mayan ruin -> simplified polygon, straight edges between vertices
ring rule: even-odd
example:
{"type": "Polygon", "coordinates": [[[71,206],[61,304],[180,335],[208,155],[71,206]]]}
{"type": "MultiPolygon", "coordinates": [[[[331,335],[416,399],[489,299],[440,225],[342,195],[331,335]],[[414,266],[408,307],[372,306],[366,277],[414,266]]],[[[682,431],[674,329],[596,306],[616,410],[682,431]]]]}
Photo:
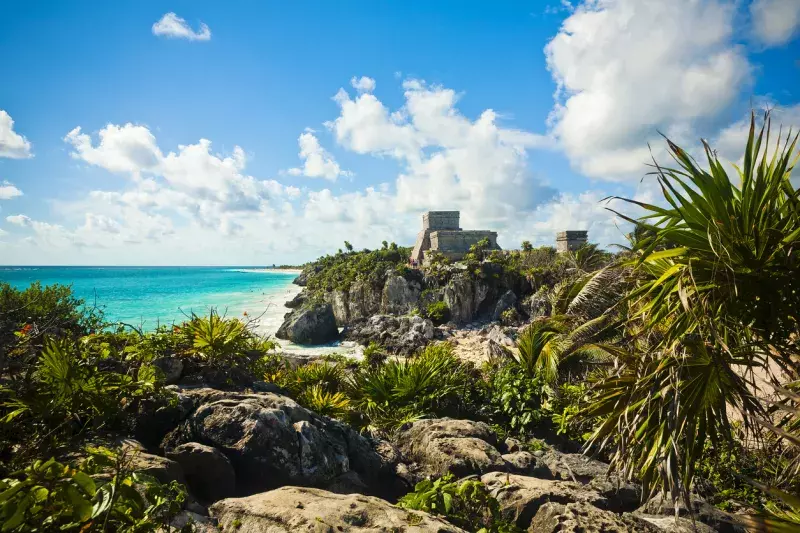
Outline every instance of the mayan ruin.
{"type": "Polygon", "coordinates": [[[418,234],[411,258],[415,262],[421,265],[425,263],[426,253],[430,250],[439,252],[450,260],[460,260],[469,250],[470,246],[485,238],[489,240],[489,249],[496,250],[502,249],[497,245],[497,232],[488,230],[464,230],[459,227],[460,211],[429,211],[423,215],[423,228],[418,234]]]}

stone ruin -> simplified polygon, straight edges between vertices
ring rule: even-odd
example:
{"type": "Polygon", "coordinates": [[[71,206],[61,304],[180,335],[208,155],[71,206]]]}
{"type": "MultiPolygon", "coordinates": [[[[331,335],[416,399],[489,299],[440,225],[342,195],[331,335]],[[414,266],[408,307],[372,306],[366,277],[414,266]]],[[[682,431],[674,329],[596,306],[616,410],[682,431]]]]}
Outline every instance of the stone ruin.
{"type": "Polygon", "coordinates": [[[501,250],[497,243],[497,232],[486,230],[462,230],[459,226],[460,211],[431,211],[423,214],[423,228],[418,234],[411,258],[421,265],[425,263],[427,256],[426,252],[433,250],[439,252],[450,260],[455,261],[462,259],[471,246],[485,238],[489,240],[489,250],[501,250]]]}
{"type": "Polygon", "coordinates": [[[574,231],[561,231],[556,234],[556,246],[557,252],[561,253],[571,251],[575,251],[587,244],[588,236],[588,231],[574,231]]]}

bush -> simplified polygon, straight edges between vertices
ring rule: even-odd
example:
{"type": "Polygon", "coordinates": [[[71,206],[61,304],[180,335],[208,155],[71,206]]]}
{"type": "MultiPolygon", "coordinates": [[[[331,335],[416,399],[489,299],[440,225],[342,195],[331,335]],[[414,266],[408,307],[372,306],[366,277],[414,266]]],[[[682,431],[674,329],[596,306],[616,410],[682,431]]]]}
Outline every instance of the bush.
{"type": "Polygon", "coordinates": [[[520,531],[514,524],[503,517],[498,502],[482,482],[475,480],[456,481],[450,473],[434,481],[426,480],[416,484],[414,492],[409,493],[399,500],[398,505],[403,508],[422,511],[442,517],[453,524],[469,531],[477,531],[487,533],[514,533],[520,531]]]}
{"type": "Polygon", "coordinates": [[[450,318],[450,310],[446,303],[442,301],[437,301],[427,305],[426,312],[427,315],[436,326],[447,322],[450,318]]]}
{"type": "Polygon", "coordinates": [[[309,265],[309,273],[306,284],[306,289],[314,296],[318,297],[327,292],[337,290],[348,290],[353,283],[357,281],[365,282],[375,287],[380,287],[385,283],[387,270],[396,272],[399,267],[405,266],[411,252],[411,248],[391,246],[387,248],[371,251],[367,250],[356,252],[339,253],[322,257],[309,265]]]}
{"type": "Polygon", "coordinates": [[[373,341],[364,349],[363,356],[364,358],[363,363],[369,367],[375,367],[379,366],[385,362],[387,358],[387,355],[383,347],[378,343],[373,341]]]}
{"type": "Polygon", "coordinates": [[[186,495],[184,487],[175,481],[165,486],[153,478],[130,470],[130,457],[104,448],[89,448],[90,458],[76,468],[63,464],[52,459],[46,461],[36,460],[22,470],[0,481],[0,522],[3,532],[96,531],[107,531],[144,533],[168,530],[170,521],[182,508],[186,495]],[[92,475],[98,473],[106,474],[101,477],[92,475]]]}
{"type": "Polygon", "coordinates": [[[486,405],[484,409],[490,420],[512,432],[521,435],[527,434],[541,422],[548,419],[547,406],[553,395],[552,390],[541,376],[530,377],[521,365],[515,362],[507,362],[499,366],[486,369],[486,405]]]}

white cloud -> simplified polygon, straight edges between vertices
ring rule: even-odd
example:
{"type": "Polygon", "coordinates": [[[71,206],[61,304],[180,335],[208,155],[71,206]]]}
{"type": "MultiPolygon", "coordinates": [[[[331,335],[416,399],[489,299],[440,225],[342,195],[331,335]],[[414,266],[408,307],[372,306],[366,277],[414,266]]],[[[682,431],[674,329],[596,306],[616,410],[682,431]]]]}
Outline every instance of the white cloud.
{"type": "Polygon", "coordinates": [[[402,170],[396,181],[395,209],[401,213],[422,211],[435,208],[461,209],[465,212],[464,223],[471,227],[475,224],[505,224],[519,212],[531,209],[552,196],[553,191],[539,182],[528,169],[527,149],[550,146],[551,142],[547,137],[499,126],[496,112],[486,109],[475,121],[465,117],[456,107],[459,97],[453,90],[437,86],[430,86],[420,80],[407,80],[404,84],[405,106],[392,112],[371,93],[362,93],[353,98],[341,88],[334,99],[340,106],[340,116],[327,124],[343,147],[358,153],[392,157],[400,163],[402,170]]]}
{"type": "Polygon", "coordinates": [[[23,195],[22,191],[7,181],[2,181],[0,184],[0,200],[6,200],[23,195]]]}
{"type": "Polygon", "coordinates": [[[299,136],[298,141],[300,149],[299,157],[304,160],[303,168],[292,168],[287,171],[290,175],[302,175],[314,178],[323,178],[334,181],[340,176],[352,176],[351,172],[342,170],[332,155],[321,146],[317,138],[313,133],[313,129],[305,132],[299,136]]]}
{"type": "Polygon", "coordinates": [[[197,31],[192,29],[185,19],[178,16],[173,12],[168,12],[160,20],[153,24],[152,29],[152,33],[157,36],[161,36],[169,38],[180,38],[190,40],[208,41],[211,37],[211,32],[209,28],[206,24],[201,22],[197,31]]]}
{"type": "Polygon", "coordinates": [[[777,46],[787,43],[795,36],[800,25],[800,0],[754,0],[750,7],[754,33],[761,42],[769,46],[777,46]]]}
{"type": "Polygon", "coordinates": [[[676,2],[672,0],[586,0],[564,21],[559,32],[545,48],[548,67],[558,85],[557,101],[549,120],[553,133],[574,165],[587,176],[613,180],[641,178],[649,161],[648,140],[659,150],[664,145],[656,133],[660,130],[679,141],[692,140],[697,126],[712,123],[733,103],[749,82],[751,69],[743,50],[733,43],[736,5],[715,0],[676,2]]]}
{"type": "Polygon", "coordinates": [[[9,223],[20,226],[25,227],[31,225],[31,220],[28,216],[21,214],[8,216],[7,215],[6,219],[9,223]]]}
{"type": "Polygon", "coordinates": [[[373,92],[377,84],[373,78],[363,76],[360,78],[353,77],[351,80],[351,84],[357,91],[362,92],[373,92]]]}
{"type": "Polygon", "coordinates": [[[76,127],[65,136],[64,141],[72,145],[75,151],[71,153],[72,157],[106,169],[112,172],[137,174],[155,169],[162,157],[155,138],[147,127],[129,123],[122,126],[110,124],[99,132],[100,141],[96,147],[92,145],[92,140],[88,134],[81,133],[81,127],[76,127]]]}
{"type": "Polygon", "coordinates": [[[19,159],[32,157],[31,148],[31,143],[23,136],[14,131],[14,121],[6,111],[0,109],[0,157],[19,159]]]}

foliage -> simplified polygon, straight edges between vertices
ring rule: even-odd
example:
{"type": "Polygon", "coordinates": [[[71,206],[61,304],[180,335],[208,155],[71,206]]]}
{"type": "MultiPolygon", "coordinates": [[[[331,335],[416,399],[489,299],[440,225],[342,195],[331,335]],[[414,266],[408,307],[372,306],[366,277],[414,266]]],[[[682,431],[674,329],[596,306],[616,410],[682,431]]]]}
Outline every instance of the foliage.
{"type": "Polygon", "coordinates": [[[500,320],[503,325],[512,326],[518,324],[522,319],[517,309],[512,307],[506,310],[501,313],[501,320],[500,320]]]}
{"type": "Polygon", "coordinates": [[[367,283],[372,286],[379,287],[385,282],[387,270],[394,271],[399,267],[405,266],[411,252],[410,248],[391,246],[380,250],[340,253],[322,257],[313,263],[309,271],[306,287],[312,295],[320,296],[327,292],[337,290],[348,290],[352,284],[358,281],[367,283]]]}
{"type": "Polygon", "coordinates": [[[426,309],[426,315],[436,326],[447,322],[450,318],[450,309],[444,301],[436,301],[429,304],[426,309]]]}
{"type": "Polygon", "coordinates": [[[611,254],[599,248],[598,245],[589,243],[582,246],[576,250],[568,252],[566,256],[572,268],[578,272],[585,273],[595,271],[607,265],[611,259],[611,254]]]}
{"type": "Polygon", "coordinates": [[[314,384],[304,392],[304,402],[308,408],[322,415],[337,418],[343,418],[348,414],[350,406],[350,401],[343,392],[331,392],[327,390],[320,384],[314,384]]]}
{"type": "Polygon", "coordinates": [[[546,406],[553,394],[552,389],[540,375],[529,376],[522,365],[516,362],[507,362],[496,367],[487,369],[486,374],[486,407],[490,420],[518,434],[525,434],[529,432],[541,422],[547,418],[546,406]]]}
{"type": "Polygon", "coordinates": [[[592,422],[580,419],[579,415],[582,404],[586,402],[587,389],[584,383],[573,384],[563,383],[557,391],[549,405],[550,417],[552,422],[556,429],[557,434],[565,436],[574,441],[585,441],[591,436],[592,422]]]}
{"type": "Polygon", "coordinates": [[[731,442],[735,427],[728,413],[735,412],[747,437],[760,438],[765,428],[784,439],[797,437],[774,423],[763,402],[757,396],[766,383],[798,378],[792,358],[797,351],[800,280],[796,273],[800,258],[800,200],[789,176],[799,155],[795,153],[797,137],[790,134],[770,144],[769,117],[757,134],[753,117],[741,169],[737,167],[740,184],[735,185],[712,149],[705,143],[706,168],[701,167],[684,150],[666,140],[678,168],[656,167],[655,173],[668,207],[627,200],[647,212],[637,221],[626,217],[642,229],[632,248],[630,266],[636,270],[636,285],[625,300],[629,340],[617,354],[618,370],[597,381],[585,415],[605,418],[588,444],[612,453],[612,464],[629,477],[641,478],[647,491],[663,490],[675,496],[688,494],[707,443],[731,442]]]}
{"type": "Polygon", "coordinates": [[[349,379],[348,394],[366,429],[378,431],[390,431],[409,421],[428,415],[442,416],[457,413],[466,407],[474,377],[471,368],[456,357],[449,343],[429,344],[420,354],[413,358],[404,360],[393,359],[378,367],[363,368],[349,379]]]}
{"type": "Polygon", "coordinates": [[[88,358],[79,346],[66,339],[47,341],[32,372],[31,380],[0,389],[3,398],[0,408],[3,416],[0,420],[4,431],[19,438],[24,436],[27,443],[25,452],[34,453],[41,444],[47,447],[54,445],[61,438],[68,438],[87,429],[118,425],[124,418],[125,408],[131,409],[143,400],[153,397],[161,392],[158,372],[153,366],[143,365],[139,367],[135,378],[129,375],[98,369],[98,361],[88,358]]]}
{"type": "Polygon", "coordinates": [[[526,240],[523,240],[521,244],[521,248],[523,252],[530,252],[534,249],[530,241],[526,240]]]}
{"type": "Polygon", "coordinates": [[[99,330],[103,321],[102,313],[98,308],[86,309],[84,301],[74,297],[70,287],[61,285],[42,286],[38,281],[24,290],[15,289],[7,283],[0,283],[0,370],[4,370],[9,362],[6,357],[22,359],[21,363],[27,363],[28,358],[35,355],[36,348],[40,348],[46,336],[67,337],[74,339],[99,330]]]}
{"type": "Polygon", "coordinates": [[[408,509],[421,511],[440,516],[458,527],[481,533],[514,533],[520,531],[513,523],[503,518],[499,504],[482,482],[473,479],[457,480],[450,473],[436,480],[425,480],[416,484],[414,491],[399,499],[398,506],[408,509]]]}
{"type": "Polygon", "coordinates": [[[385,362],[387,358],[387,355],[384,349],[379,343],[372,341],[364,350],[363,354],[364,360],[364,364],[370,367],[375,367],[379,366],[385,362]]]}
{"type": "Polygon", "coordinates": [[[175,481],[164,486],[152,477],[131,471],[131,457],[103,448],[89,448],[90,458],[76,468],[50,459],[46,461],[36,460],[22,470],[0,481],[0,520],[3,532],[88,531],[109,531],[139,533],[161,531],[181,509],[186,497],[185,489],[175,481]],[[110,474],[102,477],[91,476],[100,471],[110,474]]]}
{"type": "Polygon", "coordinates": [[[249,359],[261,357],[276,348],[277,344],[270,339],[257,336],[247,324],[235,318],[225,318],[212,309],[208,317],[202,317],[193,315],[189,321],[176,328],[176,333],[185,336],[191,343],[190,353],[202,359],[211,366],[224,367],[232,367],[249,359]]]}

